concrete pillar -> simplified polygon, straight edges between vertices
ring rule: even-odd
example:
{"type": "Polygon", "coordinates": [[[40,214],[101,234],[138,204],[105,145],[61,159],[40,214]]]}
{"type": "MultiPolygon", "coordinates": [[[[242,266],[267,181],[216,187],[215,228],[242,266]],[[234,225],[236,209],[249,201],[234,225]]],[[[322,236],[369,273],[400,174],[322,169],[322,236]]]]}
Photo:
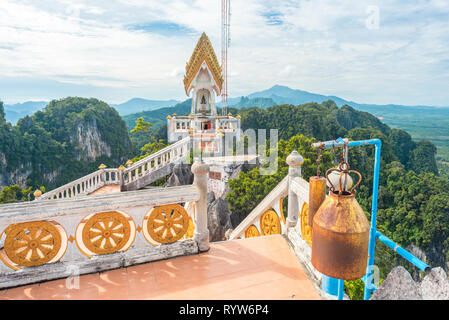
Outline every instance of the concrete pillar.
{"type": "Polygon", "coordinates": [[[304,162],[303,157],[295,150],[287,157],[286,161],[289,166],[288,177],[288,216],[286,220],[286,226],[287,228],[296,226],[298,220],[299,210],[299,204],[298,197],[291,187],[291,181],[295,178],[301,176],[301,167],[304,162]]]}
{"type": "Polygon", "coordinates": [[[210,249],[209,242],[209,236],[207,210],[207,187],[209,170],[210,170],[208,165],[201,161],[201,162],[198,161],[193,164],[191,169],[194,175],[194,184],[198,189],[200,196],[199,200],[195,202],[195,223],[196,227],[194,233],[194,238],[198,245],[200,251],[206,251],[210,249]]]}

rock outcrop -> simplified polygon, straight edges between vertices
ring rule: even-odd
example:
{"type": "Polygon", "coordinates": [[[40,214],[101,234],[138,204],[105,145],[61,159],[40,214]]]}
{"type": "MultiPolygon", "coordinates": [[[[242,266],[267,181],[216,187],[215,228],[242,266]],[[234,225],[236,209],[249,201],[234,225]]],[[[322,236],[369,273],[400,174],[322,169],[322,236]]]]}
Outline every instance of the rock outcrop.
{"type": "Polygon", "coordinates": [[[83,122],[79,122],[76,127],[76,133],[70,137],[71,142],[75,149],[76,160],[81,161],[88,161],[86,162],[94,161],[98,158],[102,156],[111,157],[112,154],[110,145],[106,142],[101,133],[97,125],[96,119],[92,119],[91,121],[83,122]]]}
{"type": "Polygon", "coordinates": [[[441,267],[433,268],[424,278],[421,282],[415,282],[409,272],[403,266],[398,266],[391,271],[378,289],[372,295],[371,300],[449,300],[449,280],[447,274],[441,267]]]}
{"type": "MultiPolygon", "coordinates": [[[[208,227],[210,234],[210,241],[213,242],[226,240],[226,232],[239,224],[242,220],[242,218],[232,214],[229,209],[229,205],[227,201],[227,194],[230,190],[226,183],[225,189],[221,196],[216,198],[213,192],[208,192],[208,227]]],[[[183,164],[176,164],[173,169],[173,172],[164,186],[178,186],[192,184],[194,177],[191,171],[191,165],[183,164]]],[[[236,167],[229,177],[229,180],[237,177],[241,171],[246,172],[255,166],[253,165],[244,164],[236,167]]]]}
{"type": "Polygon", "coordinates": [[[193,183],[194,176],[191,170],[191,165],[189,164],[176,164],[173,168],[173,172],[167,181],[164,186],[177,186],[188,185],[193,183]]]}

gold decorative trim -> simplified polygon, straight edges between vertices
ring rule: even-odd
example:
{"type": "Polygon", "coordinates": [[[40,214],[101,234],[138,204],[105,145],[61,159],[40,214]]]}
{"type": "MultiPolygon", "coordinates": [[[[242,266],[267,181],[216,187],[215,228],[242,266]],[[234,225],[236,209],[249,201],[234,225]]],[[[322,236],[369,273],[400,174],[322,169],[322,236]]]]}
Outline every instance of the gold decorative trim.
{"type": "Polygon", "coordinates": [[[260,235],[260,234],[256,226],[254,225],[250,225],[245,232],[245,238],[259,237],[260,235]]]}
{"type": "Polygon", "coordinates": [[[178,204],[170,204],[168,205],[158,206],[151,209],[146,215],[143,221],[144,235],[148,242],[153,245],[173,243],[183,238],[186,233],[187,233],[189,225],[189,218],[188,214],[184,208],[178,204]]]}
{"type": "Polygon", "coordinates": [[[286,222],[283,209],[283,200],[285,199],[281,198],[279,202],[279,208],[281,219],[285,227],[286,223],[286,222]]]}
{"type": "Polygon", "coordinates": [[[187,231],[186,232],[185,237],[186,239],[190,239],[194,237],[195,224],[194,223],[192,219],[193,218],[189,218],[187,231]]]}
{"type": "Polygon", "coordinates": [[[280,222],[279,217],[275,211],[273,210],[268,210],[261,216],[260,221],[260,226],[262,234],[265,235],[281,234],[281,226],[280,222]]]}
{"type": "Polygon", "coordinates": [[[312,226],[308,226],[308,220],[309,206],[305,201],[300,212],[301,233],[302,237],[309,245],[310,246],[312,246],[312,226]]]}
{"type": "Polygon", "coordinates": [[[9,267],[15,270],[25,267],[39,266],[49,263],[53,263],[61,259],[67,248],[67,236],[64,229],[60,225],[53,221],[36,221],[14,224],[6,228],[2,235],[6,234],[4,245],[0,259],[9,267]]]}
{"type": "Polygon", "coordinates": [[[131,217],[125,213],[120,211],[111,211],[109,212],[103,212],[89,215],[83,219],[81,223],[78,226],[76,232],[76,242],[81,252],[89,257],[96,255],[110,254],[120,251],[126,251],[134,241],[136,233],[136,229],[135,224],[131,217]]]}
{"type": "Polygon", "coordinates": [[[203,33],[199,40],[189,61],[186,66],[186,74],[184,79],[185,90],[187,94],[190,86],[201,66],[204,60],[208,67],[211,72],[214,79],[218,86],[220,91],[222,90],[223,80],[221,67],[219,63],[212,45],[209,39],[205,33],[203,33]]]}

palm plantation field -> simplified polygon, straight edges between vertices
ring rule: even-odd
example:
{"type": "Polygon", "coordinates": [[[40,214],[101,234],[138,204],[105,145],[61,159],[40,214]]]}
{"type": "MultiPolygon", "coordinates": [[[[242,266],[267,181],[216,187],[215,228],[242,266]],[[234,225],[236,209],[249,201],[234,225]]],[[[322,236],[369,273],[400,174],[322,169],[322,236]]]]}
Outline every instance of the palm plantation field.
{"type": "Polygon", "coordinates": [[[449,108],[423,107],[382,106],[370,107],[371,113],[375,115],[391,127],[401,129],[407,131],[412,137],[415,140],[427,139],[434,143],[437,148],[437,160],[439,164],[449,166],[449,108]]]}

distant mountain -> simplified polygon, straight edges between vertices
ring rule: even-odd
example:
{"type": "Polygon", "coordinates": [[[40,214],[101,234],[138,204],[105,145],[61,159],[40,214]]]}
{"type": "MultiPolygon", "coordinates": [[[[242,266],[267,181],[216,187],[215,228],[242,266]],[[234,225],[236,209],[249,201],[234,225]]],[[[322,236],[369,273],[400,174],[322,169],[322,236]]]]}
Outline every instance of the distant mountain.
{"type": "Polygon", "coordinates": [[[190,113],[191,109],[191,98],[182,102],[178,103],[174,106],[156,109],[151,111],[144,111],[123,116],[121,117],[125,120],[128,130],[131,130],[136,124],[135,122],[138,118],[143,117],[144,121],[151,122],[153,125],[152,130],[158,129],[166,123],[166,117],[175,113],[178,115],[182,115],[190,113]]]}
{"type": "Polygon", "coordinates": [[[274,105],[285,104],[289,104],[298,105],[311,102],[321,103],[328,100],[333,100],[338,106],[349,105],[359,110],[374,113],[381,113],[394,111],[409,112],[412,107],[414,112],[418,110],[430,112],[449,112],[449,109],[444,107],[424,106],[410,106],[390,104],[386,105],[368,104],[359,103],[343,99],[336,96],[330,96],[318,94],[296,89],[292,89],[286,86],[276,85],[269,89],[249,94],[248,96],[239,98],[230,98],[228,101],[228,105],[238,108],[252,106],[250,105],[266,108],[274,105]],[[273,102],[266,100],[264,106],[261,106],[260,101],[258,98],[262,98],[271,99],[273,102]]]}
{"type": "Polygon", "coordinates": [[[121,116],[137,113],[144,111],[150,111],[166,107],[170,107],[176,105],[180,101],[172,100],[150,100],[139,98],[134,98],[122,104],[110,104],[117,110],[121,116]]]}
{"type": "Polygon", "coordinates": [[[349,102],[336,96],[328,96],[317,94],[312,93],[305,91],[292,89],[285,86],[276,85],[271,88],[263,91],[253,93],[247,96],[251,99],[254,98],[270,98],[277,104],[292,104],[297,105],[306,103],[310,102],[314,102],[321,103],[327,100],[333,100],[339,107],[349,102]]]}
{"type": "Polygon", "coordinates": [[[37,111],[42,109],[49,103],[45,101],[29,101],[27,102],[14,104],[10,105],[6,104],[4,105],[6,121],[10,122],[14,124],[21,118],[27,115],[31,115],[37,111]]]}
{"type": "Polygon", "coordinates": [[[272,98],[258,97],[253,98],[245,97],[241,97],[238,103],[232,104],[231,105],[228,101],[228,105],[229,107],[240,108],[245,108],[258,107],[264,109],[278,104],[280,104],[275,102],[272,98]]]}

